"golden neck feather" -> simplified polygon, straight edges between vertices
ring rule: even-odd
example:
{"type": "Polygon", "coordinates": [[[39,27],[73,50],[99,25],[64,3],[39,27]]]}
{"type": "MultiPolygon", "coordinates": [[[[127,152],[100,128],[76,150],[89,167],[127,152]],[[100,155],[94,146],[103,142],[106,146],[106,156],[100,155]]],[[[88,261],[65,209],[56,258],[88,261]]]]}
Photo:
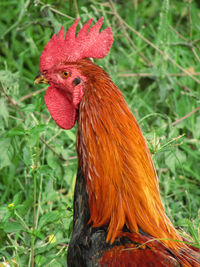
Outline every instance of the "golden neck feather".
{"type": "Polygon", "coordinates": [[[125,224],[131,232],[138,232],[139,228],[153,237],[158,239],[167,246],[171,248],[177,249],[184,246],[181,238],[166,215],[160,197],[158,181],[149,150],[141,131],[134,117],[131,113],[120,91],[113,83],[107,74],[99,67],[86,61],[80,67],[83,73],[85,69],[90,73],[83,98],[81,102],[79,113],[77,148],[79,157],[79,162],[86,180],[90,212],[91,216],[90,221],[94,227],[98,227],[108,225],[107,241],[113,242],[122,229],[125,224]],[[85,63],[91,65],[91,70],[83,67],[85,63]],[[180,240],[176,243],[174,240],[180,240]]]}

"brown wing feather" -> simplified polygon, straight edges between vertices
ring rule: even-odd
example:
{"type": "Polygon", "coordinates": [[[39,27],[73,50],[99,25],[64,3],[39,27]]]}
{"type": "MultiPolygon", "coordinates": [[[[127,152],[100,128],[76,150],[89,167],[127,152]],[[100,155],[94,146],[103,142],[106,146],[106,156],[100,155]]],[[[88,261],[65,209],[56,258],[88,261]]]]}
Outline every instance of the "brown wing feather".
{"type": "Polygon", "coordinates": [[[133,241],[134,243],[129,242],[124,245],[115,246],[109,250],[105,251],[99,261],[99,265],[102,267],[129,267],[140,266],[144,267],[147,266],[166,267],[174,266],[195,267],[199,267],[200,265],[199,251],[193,248],[189,248],[189,247],[185,250],[180,251],[176,251],[168,248],[163,244],[146,236],[136,234],[126,233],[122,233],[121,236],[126,237],[133,241]]]}

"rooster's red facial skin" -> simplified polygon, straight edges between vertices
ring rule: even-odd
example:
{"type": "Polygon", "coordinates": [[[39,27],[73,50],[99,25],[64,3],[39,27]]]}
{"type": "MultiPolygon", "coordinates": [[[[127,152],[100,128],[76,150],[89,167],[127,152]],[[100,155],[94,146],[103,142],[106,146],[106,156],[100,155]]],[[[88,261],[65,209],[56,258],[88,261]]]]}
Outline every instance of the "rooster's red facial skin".
{"type": "Polygon", "coordinates": [[[86,81],[86,79],[75,66],[70,65],[66,65],[62,64],[64,65],[56,66],[46,72],[45,76],[48,80],[50,85],[64,92],[68,96],[69,100],[73,101],[73,92],[76,85],[72,82],[78,77],[80,77],[82,83],[82,87],[86,81]],[[68,77],[64,77],[63,73],[65,72],[69,73],[69,75],[68,77]]]}
{"type": "Polygon", "coordinates": [[[50,113],[53,119],[54,119],[58,126],[64,129],[70,129],[74,126],[76,119],[76,111],[82,98],[84,94],[84,89],[86,85],[87,81],[86,77],[82,75],[80,71],[74,65],[60,64],[44,72],[44,76],[48,81],[50,85],[46,92],[45,97],[45,102],[50,113]],[[78,76],[79,84],[74,83],[78,76]]]}

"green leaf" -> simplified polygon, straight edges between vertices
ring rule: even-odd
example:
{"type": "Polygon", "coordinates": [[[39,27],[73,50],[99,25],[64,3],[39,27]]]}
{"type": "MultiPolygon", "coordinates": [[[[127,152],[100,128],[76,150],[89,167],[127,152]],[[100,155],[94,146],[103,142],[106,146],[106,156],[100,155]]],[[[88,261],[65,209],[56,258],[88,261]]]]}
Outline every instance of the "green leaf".
{"type": "Polygon", "coordinates": [[[2,169],[4,167],[9,166],[11,162],[10,161],[8,154],[8,152],[10,144],[10,139],[8,138],[4,138],[0,140],[0,169],[2,169]]]}
{"type": "Polygon", "coordinates": [[[6,122],[7,122],[9,112],[8,114],[8,112],[6,103],[4,98],[0,98],[0,118],[1,120],[1,115],[6,122]]]}
{"type": "Polygon", "coordinates": [[[47,162],[49,166],[53,169],[56,169],[58,167],[58,163],[57,160],[58,160],[57,156],[55,156],[50,150],[47,155],[47,162]]]}
{"type": "Polygon", "coordinates": [[[43,263],[44,265],[46,261],[46,257],[45,257],[41,255],[37,255],[35,258],[35,263],[38,267],[43,266],[44,266],[43,263]]]}
{"type": "Polygon", "coordinates": [[[31,112],[34,112],[36,109],[36,105],[34,104],[31,104],[27,105],[20,109],[24,112],[29,112],[27,113],[31,112]]]}
{"type": "Polygon", "coordinates": [[[175,173],[176,158],[175,158],[174,154],[170,152],[167,152],[165,153],[166,157],[166,162],[165,160],[166,164],[173,173],[175,173]]]}
{"type": "Polygon", "coordinates": [[[8,136],[10,137],[18,135],[18,136],[23,135],[24,135],[28,132],[26,130],[21,127],[14,127],[16,128],[12,128],[9,132],[8,130],[8,136]]]}
{"type": "Polygon", "coordinates": [[[30,151],[27,147],[24,147],[23,150],[23,157],[24,163],[28,166],[30,166],[31,162],[31,158],[30,151]]]}
{"type": "Polygon", "coordinates": [[[25,229],[21,223],[9,221],[7,222],[6,222],[3,228],[5,232],[10,233],[15,232],[24,231],[25,229]]]}
{"type": "Polygon", "coordinates": [[[61,216],[58,211],[53,211],[49,212],[42,216],[39,222],[39,227],[41,227],[41,228],[48,224],[55,222],[59,220],[61,216]]]}

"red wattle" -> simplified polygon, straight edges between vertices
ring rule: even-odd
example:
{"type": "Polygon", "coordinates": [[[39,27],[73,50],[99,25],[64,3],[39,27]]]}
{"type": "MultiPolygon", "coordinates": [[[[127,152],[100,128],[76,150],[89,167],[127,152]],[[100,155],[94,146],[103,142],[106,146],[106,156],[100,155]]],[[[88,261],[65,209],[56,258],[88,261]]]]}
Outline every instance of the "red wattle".
{"type": "Polygon", "coordinates": [[[45,103],[50,113],[50,114],[55,121],[58,126],[64,129],[70,129],[74,126],[76,119],[76,109],[67,97],[67,95],[63,92],[52,86],[48,87],[48,88],[44,97],[45,103]]]}

